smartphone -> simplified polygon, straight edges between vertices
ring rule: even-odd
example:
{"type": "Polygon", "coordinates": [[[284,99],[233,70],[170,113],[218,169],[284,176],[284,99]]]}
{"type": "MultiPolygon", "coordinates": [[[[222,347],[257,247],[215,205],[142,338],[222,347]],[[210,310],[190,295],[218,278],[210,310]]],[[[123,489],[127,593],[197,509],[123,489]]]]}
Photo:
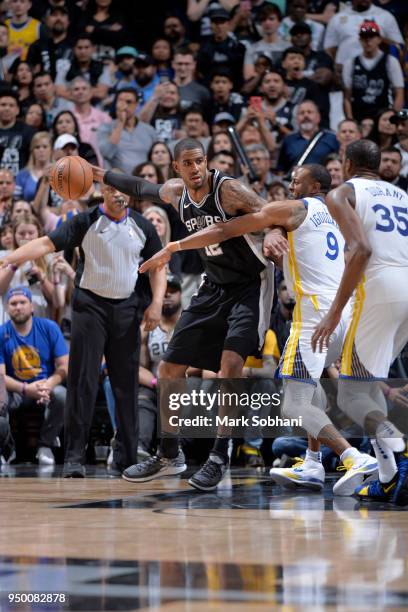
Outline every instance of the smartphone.
{"type": "Polygon", "coordinates": [[[258,112],[262,111],[262,97],[260,96],[251,96],[249,99],[249,106],[253,108],[258,112]]]}

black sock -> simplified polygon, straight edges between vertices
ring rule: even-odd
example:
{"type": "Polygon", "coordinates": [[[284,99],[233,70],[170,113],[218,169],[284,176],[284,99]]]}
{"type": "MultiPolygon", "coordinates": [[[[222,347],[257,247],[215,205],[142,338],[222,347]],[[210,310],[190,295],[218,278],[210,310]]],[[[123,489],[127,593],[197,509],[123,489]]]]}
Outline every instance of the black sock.
{"type": "Polygon", "coordinates": [[[211,453],[214,453],[218,455],[227,463],[228,463],[229,457],[228,459],[228,454],[229,438],[227,437],[217,437],[215,440],[211,453]]]}
{"type": "Polygon", "coordinates": [[[162,456],[169,459],[173,459],[177,457],[178,453],[178,437],[162,437],[160,445],[160,452],[162,456]]]}

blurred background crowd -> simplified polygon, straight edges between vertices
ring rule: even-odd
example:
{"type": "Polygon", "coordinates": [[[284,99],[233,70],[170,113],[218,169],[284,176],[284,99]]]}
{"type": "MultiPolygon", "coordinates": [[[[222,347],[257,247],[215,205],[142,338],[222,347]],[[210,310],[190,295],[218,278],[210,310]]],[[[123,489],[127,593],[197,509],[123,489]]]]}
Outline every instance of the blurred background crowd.
{"type": "MultiPolygon", "coordinates": [[[[46,172],[50,163],[66,155],[80,155],[93,164],[122,170],[158,184],[173,176],[172,155],[176,143],[185,136],[199,139],[206,149],[209,167],[239,178],[268,201],[287,198],[291,169],[302,161],[325,164],[331,175],[333,188],[342,182],[342,159],[346,145],[367,136],[379,144],[382,154],[380,177],[406,190],[408,185],[408,79],[408,4],[407,0],[155,0],[148,3],[123,0],[1,0],[0,7],[0,247],[2,255],[56,228],[61,222],[102,201],[99,192],[92,190],[82,200],[63,200],[50,188],[46,172]],[[239,156],[231,138],[231,126],[240,139],[248,161],[239,156]]],[[[56,405],[38,411],[38,371],[50,378],[70,349],[70,305],[78,253],[65,252],[0,272],[0,361],[6,364],[8,399],[3,410],[11,421],[13,437],[5,442],[0,452],[2,463],[37,458],[41,465],[52,466],[58,456],[64,401],[64,384],[58,391],[56,405]],[[7,355],[7,324],[19,322],[11,288],[26,286],[35,317],[54,322],[36,338],[38,352],[49,357],[48,369],[38,368],[36,351],[7,355]],[[12,380],[27,382],[25,410],[20,411],[12,380]]],[[[161,325],[153,332],[143,333],[139,400],[141,427],[140,454],[144,456],[155,448],[157,367],[179,315],[200,282],[202,267],[196,252],[178,253],[171,262],[161,325]]],[[[288,335],[294,305],[282,277],[278,276],[275,303],[263,353],[248,360],[243,375],[271,377],[288,335]]],[[[101,382],[88,459],[108,460],[110,440],[115,430],[114,402],[106,368],[101,363],[101,382]]],[[[234,446],[233,460],[260,467],[265,459],[284,462],[303,450],[284,440],[273,444],[253,435],[234,446]]],[[[185,229],[172,207],[153,206],[148,202],[130,202],[132,206],[153,223],[163,244],[185,236],[185,229]]],[[[206,454],[205,443],[185,441],[187,452],[198,461],[206,454]]],[[[393,367],[392,376],[406,378],[407,356],[405,349],[393,367]]],[[[389,392],[388,402],[401,400],[389,392]]],[[[336,378],[335,363],[329,376],[336,378]]]]}

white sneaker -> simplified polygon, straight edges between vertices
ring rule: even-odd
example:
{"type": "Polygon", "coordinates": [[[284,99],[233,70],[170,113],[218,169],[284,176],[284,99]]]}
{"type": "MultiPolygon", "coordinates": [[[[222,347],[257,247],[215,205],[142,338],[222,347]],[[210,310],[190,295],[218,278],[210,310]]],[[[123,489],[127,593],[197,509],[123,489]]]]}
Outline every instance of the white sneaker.
{"type": "Polygon", "coordinates": [[[323,488],[325,479],[325,471],[323,466],[320,462],[300,459],[295,465],[290,468],[272,468],[269,473],[273,481],[287,488],[293,489],[298,487],[302,487],[313,490],[320,490],[323,488]]]}
{"type": "Polygon", "coordinates": [[[36,456],[40,465],[55,465],[55,459],[52,450],[48,447],[39,447],[36,456]]]}
{"type": "Polygon", "coordinates": [[[343,466],[339,466],[337,470],[346,470],[346,474],[339,479],[335,484],[333,488],[333,492],[335,495],[348,496],[353,495],[357,487],[363,483],[365,476],[371,475],[378,469],[377,460],[373,457],[364,453],[359,453],[359,455],[355,457],[348,457],[343,462],[343,466]]]}

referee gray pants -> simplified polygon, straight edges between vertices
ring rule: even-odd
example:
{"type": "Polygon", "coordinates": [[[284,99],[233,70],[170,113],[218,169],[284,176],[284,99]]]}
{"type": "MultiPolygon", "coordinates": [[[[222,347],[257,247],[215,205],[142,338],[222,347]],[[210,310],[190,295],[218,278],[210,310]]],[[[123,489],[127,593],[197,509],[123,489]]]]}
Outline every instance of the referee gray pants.
{"type": "Polygon", "coordinates": [[[129,298],[121,300],[103,298],[87,290],[77,288],[74,293],[72,305],[72,329],[67,387],[68,391],[64,420],[65,462],[85,463],[85,454],[93,416],[98,389],[102,357],[105,356],[116,407],[117,439],[113,458],[118,467],[125,468],[137,462],[138,430],[138,414],[137,407],[140,342],[138,298],[134,292],[129,298]]]}

